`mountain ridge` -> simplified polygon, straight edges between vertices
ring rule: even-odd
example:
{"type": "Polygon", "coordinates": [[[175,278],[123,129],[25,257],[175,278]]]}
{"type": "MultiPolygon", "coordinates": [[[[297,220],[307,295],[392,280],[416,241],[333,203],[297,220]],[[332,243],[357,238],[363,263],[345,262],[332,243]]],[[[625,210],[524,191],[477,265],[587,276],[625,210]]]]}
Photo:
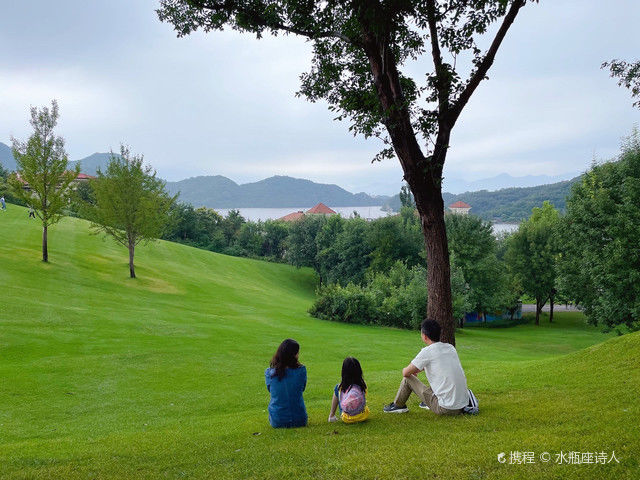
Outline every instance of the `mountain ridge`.
{"type": "MultiPolygon", "coordinates": [[[[508,222],[519,222],[529,217],[534,207],[541,207],[544,201],[550,201],[556,209],[564,212],[567,197],[570,193],[573,185],[583,179],[581,174],[572,179],[554,183],[528,187],[515,187],[502,189],[494,191],[482,190],[457,194],[446,192],[442,194],[445,209],[455,201],[463,201],[471,206],[470,213],[489,221],[508,222]]],[[[399,211],[401,206],[399,195],[395,195],[383,206],[393,211],[399,211]]]]}
{"type": "Polygon", "coordinates": [[[197,207],[204,206],[211,208],[267,208],[310,207],[320,202],[336,207],[347,206],[377,206],[389,200],[389,196],[372,196],[362,192],[354,194],[334,184],[327,184],[317,183],[310,180],[278,175],[255,182],[239,184],[221,175],[193,177],[175,182],[167,182],[167,190],[172,194],[180,193],[180,199],[197,207]]]}
{"type": "MultiPolygon", "coordinates": [[[[362,192],[351,193],[337,185],[317,183],[310,180],[280,175],[276,175],[259,181],[240,184],[222,175],[201,175],[167,183],[167,190],[173,194],[180,193],[179,200],[197,207],[204,206],[211,208],[307,208],[321,202],[334,207],[386,206],[392,209],[399,209],[399,196],[370,195],[362,192]]],[[[543,200],[549,200],[558,208],[562,210],[571,187],[581,176],[558,182],[526,187],[510,187],[491,190],[491,181],[498,179],[506,181],[543,181],[554,178],[544,175],[517,177],[504,173],[496,176],[470,183],[483,182],[484,189],[459,193],[443,192],[443,199],[446,206],[460,199],[472,206],[471,212],[488,220],[512,221],[516,222],[528,217],[533,207],[541,205],[543,200]]],[[[95,175],[98,168],[105,169],[111,154],[97,152],[82,159],[68,162],[72,168],[80,161],[83,173],[95,175]]],[[[6,168],[15,169],[15,161],[8,146],[0,142],[0,161],[6,168]]]]}

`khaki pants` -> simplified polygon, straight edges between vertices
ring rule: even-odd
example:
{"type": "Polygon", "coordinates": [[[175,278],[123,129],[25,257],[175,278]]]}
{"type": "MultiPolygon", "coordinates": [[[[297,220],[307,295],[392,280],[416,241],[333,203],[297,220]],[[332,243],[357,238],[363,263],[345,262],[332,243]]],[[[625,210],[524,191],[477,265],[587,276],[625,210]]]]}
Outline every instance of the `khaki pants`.
{"type": "Polygon", "coordinates": [[[403,378],[394,401],[396,406],[406,406],[406,402],[412,392],[416,394],[429,408],[434,413],[438,415],[454,415],[462,413],[462,409],[451,410],[444,408],[439,405],[437,396],[433,392],[431,388],[423,384],[416,376],[412,375],[413,376],[403,378]]]}

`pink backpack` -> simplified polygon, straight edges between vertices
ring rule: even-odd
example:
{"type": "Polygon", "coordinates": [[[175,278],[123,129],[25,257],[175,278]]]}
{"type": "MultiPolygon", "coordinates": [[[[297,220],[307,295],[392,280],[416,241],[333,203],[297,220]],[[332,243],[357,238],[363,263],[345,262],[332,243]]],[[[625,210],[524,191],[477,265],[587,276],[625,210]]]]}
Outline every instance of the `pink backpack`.
{"type": "Polygon", "coordinates": [[[364,411],[366,404],[365,394],[362,390],[360,386],[354,384],[349,387],[346,392],[340,392],[340,407],[343,412],[351,416],[358,415],[364,411]]]}

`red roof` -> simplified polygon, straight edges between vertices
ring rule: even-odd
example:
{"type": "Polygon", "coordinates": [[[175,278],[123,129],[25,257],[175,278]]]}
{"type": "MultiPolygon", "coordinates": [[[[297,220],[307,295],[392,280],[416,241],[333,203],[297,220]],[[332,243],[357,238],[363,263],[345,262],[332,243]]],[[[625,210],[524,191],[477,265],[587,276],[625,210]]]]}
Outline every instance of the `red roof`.
{"type": "Polygon", "coordinates": [[[305,214],[301,211],[297,211],[299,212],[294,212],[284,216],[277,220],[291,222],[300,220],[300,219],[304,218],[305,214]]]}
{"type": "Polygon", "coordinates": [[[449,208],[471,208],[471,206],[470,205],[466,203],[461,201],[457,201],[449,206],[449,208]]]}
{"type": "Polygon", "coordinates": [[[319,203],[305,213],[310,214],[336,214],[338,213],[328,207],[322,203],[319,203]]]}
{"type": "MultiPolygon", "coordinates": [[[[77,177],[76,176],[76,180],[89,180],[94,179],[97,177],[82,173],[79,173],[77,177]]],[[[28,185],[28,182],[21,177],[19,173],[16,173],[16,176],[19,181],[25,185],[28,185]]],[[[70,171],[65,171],[68,172],[70,171]]]]}
{"type": "Polygon", "coordinates": [[[77,179],[81,179],[80,180],[84,179],[91,180],[89,179],[94,179],[97,177],[82,173],[79,173],[77,177],[77,179]]]}

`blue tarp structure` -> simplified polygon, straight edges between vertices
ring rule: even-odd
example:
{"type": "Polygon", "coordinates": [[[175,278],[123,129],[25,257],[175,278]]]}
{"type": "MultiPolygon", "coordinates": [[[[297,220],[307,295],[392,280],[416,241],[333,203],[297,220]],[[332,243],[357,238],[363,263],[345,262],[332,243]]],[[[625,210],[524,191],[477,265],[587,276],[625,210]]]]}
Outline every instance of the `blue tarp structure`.
{"type": "Polygon", "coordinates": [[[522,319],[522,304],[520,301],[512,316],[511,312],[506,309],[488,313],[474,312],[469,312],[464,315],[464,323],[481,323],[486,322],[488,323],[503,320],[522,319]]]}

